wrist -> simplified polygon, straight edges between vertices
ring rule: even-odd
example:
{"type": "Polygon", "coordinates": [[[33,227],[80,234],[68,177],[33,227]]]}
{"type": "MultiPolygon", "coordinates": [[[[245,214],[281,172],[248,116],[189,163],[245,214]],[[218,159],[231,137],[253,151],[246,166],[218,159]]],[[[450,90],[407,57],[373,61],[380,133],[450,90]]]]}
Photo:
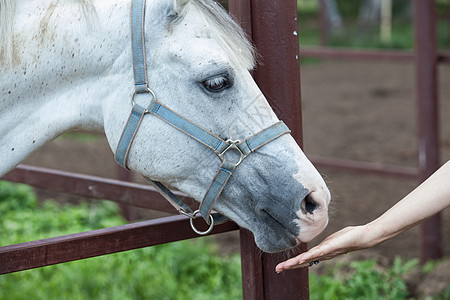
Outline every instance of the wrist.
{"type": "Polygon", "coordinates": [[[361,226],[362,227],[363,235],[363,242],[364,248],[370,248],[375,246],[384,241],[383,237],[384,235],[384,230],[382,225],[375,222],[371,222],[361,226]]]}

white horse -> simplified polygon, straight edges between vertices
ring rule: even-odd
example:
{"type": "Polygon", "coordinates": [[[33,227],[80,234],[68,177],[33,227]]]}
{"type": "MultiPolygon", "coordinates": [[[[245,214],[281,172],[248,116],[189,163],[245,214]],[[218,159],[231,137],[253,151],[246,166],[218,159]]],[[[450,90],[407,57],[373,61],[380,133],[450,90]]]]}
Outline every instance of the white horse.
{"type": "MultiPolygon", "coordinates": [[[[104,130],[113,153],[117,147],[132,107],[131,100],[134,94],[130,18],[130,0],[0,0],[0,176],[12,169],[29,155],[64,132],[75,129],[104,130]]],[[[254,52],[242,31],[219,5],[210,0],[149,0],[145,9],[145,41],[148,81],[159,102],[222,139],[244,140],[279,121],[249,73],[254,65],[254,52]]],[[[284,134],[258,149],[237,167],[214,205],[214,210],[232,219],[239,225],[253,232],[257,244],[263,251],[272,252],[281,251],[310,240],[324,229],[328,221],[327,213],[330,195],[324,181],[289,134],[284,134]]],[[[158,117],[148,113],[143,119],[126,158],[126,166],[136,172],[186,193],[200,202],[221,163],[213,151],[158,117]]]]}

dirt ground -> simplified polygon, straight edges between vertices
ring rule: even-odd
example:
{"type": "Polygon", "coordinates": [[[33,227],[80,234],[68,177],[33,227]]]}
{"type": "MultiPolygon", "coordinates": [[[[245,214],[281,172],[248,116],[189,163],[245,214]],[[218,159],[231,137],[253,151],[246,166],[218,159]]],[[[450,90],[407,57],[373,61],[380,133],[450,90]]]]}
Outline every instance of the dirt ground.
{"type": "MultiPolygon", "coordinates": [[[[415,119],[416,111],[414,89],[414,66],[408,63],[345,61],[322,61],[314,64],[308,63],[302,66],[302,84],[304,148],[307,155],[334,157],[414,167],[417,163],[417,150],[415,119]]],[[[377,217],[415,187],[417,182],[385,176],[363,175],[345,171],[334,171],[323,168],[319,170],[326,179],[332,194],[332,204],[329,224],[326,230],[309,245],[314,245],[333,232],[348,225],[362,224],[377,217]]],[[[115,178],[117,172],[112,153],[104,138],[100,136],[94,140],[81,142],[71,138],[59,138],[34,154],[24,163],[93,175],[115,178]]],[[[450,159],[450,66],[446,65],[439,68],[440,81],[439,92],[440,97],[441,151],[442,163],[450,159]]],[[[396,256],[410,258],[419,256],[420,242],[420,231],[417,227],[371,250],[390,259],[396,256]]],[[[442,213],[443,225],[444,255],[450,257],[450,209],[442,213]]],[[[238,236],[234,233],[220,236],[219,240],[233,250],[238,251],[238,236]]],[[[50,197],[62,200],[73,199],[66,195],[38,191],[42,197],[50,197]]]]}

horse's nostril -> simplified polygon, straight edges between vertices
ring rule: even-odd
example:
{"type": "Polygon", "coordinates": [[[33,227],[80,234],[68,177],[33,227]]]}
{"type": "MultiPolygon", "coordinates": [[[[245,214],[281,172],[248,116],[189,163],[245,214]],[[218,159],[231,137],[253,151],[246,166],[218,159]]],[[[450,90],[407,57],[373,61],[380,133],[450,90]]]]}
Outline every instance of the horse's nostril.
{"type": "Polygon", "coordinates": [[[313,200],[310,194],[309,194],[305,197],[304,202],[304,207],[307,213],[312,214],[318,207],[317,203],[313,200]]]}

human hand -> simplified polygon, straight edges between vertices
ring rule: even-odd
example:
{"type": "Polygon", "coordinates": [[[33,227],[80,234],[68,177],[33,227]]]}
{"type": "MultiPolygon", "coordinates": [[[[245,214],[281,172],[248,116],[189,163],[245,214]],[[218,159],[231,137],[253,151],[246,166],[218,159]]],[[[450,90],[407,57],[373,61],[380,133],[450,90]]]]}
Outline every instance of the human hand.
{"type": "Polygon", "coordinates": [[[367,230],[366,226],[357,226],[353,227],[347,227],[333,234],[328,237],[318,245],[312,248],[308,251],[286,261],[282,262],[276,266],[276,272],[279,273],[286,270],[291,269],[305,267],[309,266],[313,262],[321,260],[328,260],[340,255],[353,251],[367,248],[371,245],[367,245],[367,230]]]}

